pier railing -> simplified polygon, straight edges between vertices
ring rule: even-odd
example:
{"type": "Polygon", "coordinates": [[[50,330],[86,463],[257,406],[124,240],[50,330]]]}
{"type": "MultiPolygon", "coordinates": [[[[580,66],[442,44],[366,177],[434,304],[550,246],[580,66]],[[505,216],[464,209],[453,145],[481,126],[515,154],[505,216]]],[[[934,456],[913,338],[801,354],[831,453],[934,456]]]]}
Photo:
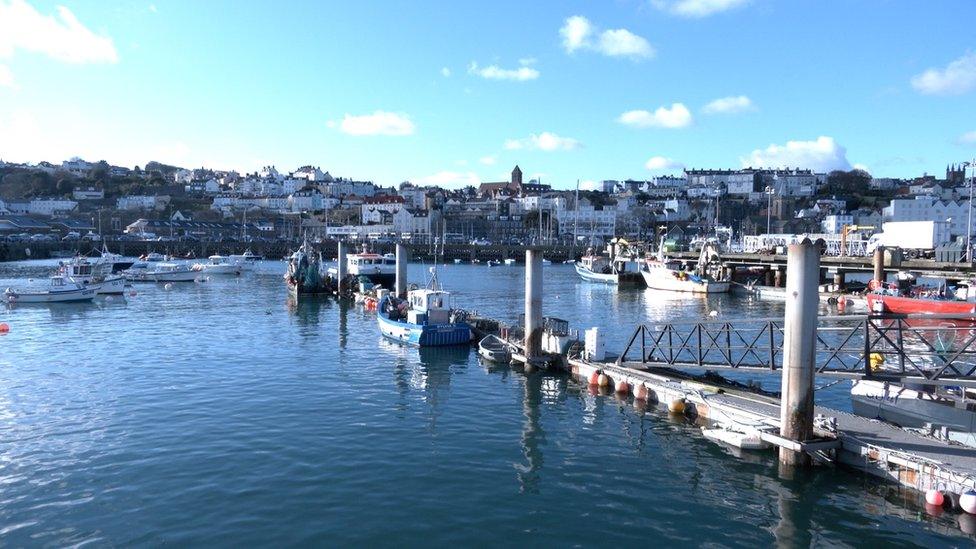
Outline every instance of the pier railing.
{"type": "MultiPolygon", "coordinates": [[[[976,386],[976,316],[942,315],[846,315],[820,317],[815,348],[815,373],[822,375],[868,379],[976,386]]],[[[676,322],[638,325],[617,362],[635,366],[660,366],[680,368],[735,369],[774,372],[783,366],[783,319],[764,318],[728,321],[676,322]]]]}

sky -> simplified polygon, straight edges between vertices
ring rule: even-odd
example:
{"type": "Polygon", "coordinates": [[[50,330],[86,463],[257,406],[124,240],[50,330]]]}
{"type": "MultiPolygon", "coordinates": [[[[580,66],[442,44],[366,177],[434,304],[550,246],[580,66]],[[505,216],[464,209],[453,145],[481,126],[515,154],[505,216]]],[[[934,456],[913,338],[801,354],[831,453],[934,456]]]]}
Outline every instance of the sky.
{"type": "Polygon", "coordinates": [[[605,179],[643,179],[688,168],[799,167],[821,170],[863,168],[880,178],[943,174],[946,164],[976,158],[976,2],[966,0],[917,3],[906,0],[628,0],[544,2],[364,1],[180,1],[0,0],[0,159],[15,162],[60,161],[74,156],[132,167],[153,160],[182,166],[253,171],[270,164],[285,172],[310,163],[336,175],[391,185],[403,181],[452,187],[507,179],[513,166],[559,189],[605,179]]]}

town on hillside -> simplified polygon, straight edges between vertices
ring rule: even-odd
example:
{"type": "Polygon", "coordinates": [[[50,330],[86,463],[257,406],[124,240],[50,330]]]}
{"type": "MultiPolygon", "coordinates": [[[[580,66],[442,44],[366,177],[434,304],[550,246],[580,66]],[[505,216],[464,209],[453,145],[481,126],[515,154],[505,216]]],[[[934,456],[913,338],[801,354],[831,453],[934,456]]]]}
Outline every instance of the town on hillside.
{"type": "Polygon", "coordinates": [[[600,244],[615,237],[637,240],[655,239],[664,231],[677,241],[728,230],[738,238],[764,234],[840,234],[854,228],[864,236],[881,230],[884,223],[902,221],[943,221],[951,238],[959,239],[971,231],[971,195],[964,164],[947,166],[944,177],[923,174],[910,179],[875,178],[863,170],[818,172],[802,168],[685,169],[681,175],[664,175],[647,179],[605,180],[559,191],[535,179],[524,182],[521,167],[515,166],[508,180],[452,189],[403,182],[395,188],[331,174],[312,164],[284,173],[270,165],[255,173],[174,167],[156,162],[128,168],[74,158],[58,163],[23,164],[0,161],[0,238],[7,240],[100,239],[102,235],[135,240],[234,241],[240,239],[294,240],[298,238],[488,244],[600,244]]]}

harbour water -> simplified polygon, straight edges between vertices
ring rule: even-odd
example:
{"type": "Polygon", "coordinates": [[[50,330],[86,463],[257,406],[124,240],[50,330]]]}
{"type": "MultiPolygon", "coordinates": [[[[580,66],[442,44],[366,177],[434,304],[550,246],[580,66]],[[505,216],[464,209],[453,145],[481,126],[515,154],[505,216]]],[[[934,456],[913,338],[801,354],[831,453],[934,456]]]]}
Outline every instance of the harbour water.
{"type": "MultiPolygon", "coordinates": [[[[254,274],[199,283],[135,285],[136,295],[89,304],[0,307],[0,319],[12,331],[0,337],[0,536],[7,545],[133,544],[252,545],[522,545],[703,544],[734,546],[827,544],[844,546],[969,545],[953,516],[932,517],[908,494],[869,477],[824,467],[792,479],[780,475],[773,452],[738,457],[695,434],[697,427],[656,410],[638,410],[627,400],[593,394],[568,376],[480,364],[473,349],[410,349],[381,339],[373,314],[330,300],[289,302],[282,278],[283,262],[262,262],[254,274]]],[[[783,304],[725,296],[675,297],[646,290],[622,290],[579,282],[570,265],[546,266],[544,314],[566,318],[574,328],[602,327],[610,350],[620,350],[638,322],[671,318],[781,316],[783,304]]],[[[463,308],[514,321],[522,311],[523,267],[440,266],[439,278],[463,308]]],[[[50,272],[51,262],[0,263],[0,288],[50,272]]],[[[849,410],[847,382],[817,393],[819,403],[849,410]]],[[[409,268],[412,279],[421,284],[427,268],[417,263],[409,268]]],[[[779,378],[768,377],[763,384],[775,390],[779,378]]]]}

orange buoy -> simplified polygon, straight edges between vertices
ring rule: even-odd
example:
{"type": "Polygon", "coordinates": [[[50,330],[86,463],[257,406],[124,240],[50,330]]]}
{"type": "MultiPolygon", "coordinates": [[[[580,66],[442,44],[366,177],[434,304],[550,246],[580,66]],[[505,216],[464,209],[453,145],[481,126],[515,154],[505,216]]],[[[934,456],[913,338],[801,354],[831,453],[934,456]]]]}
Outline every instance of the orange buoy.
{"type": "Polygon", "coordinates": [[[589,385],[594,386],[598,385],[600,373],[597,371],[593,371],[595,372],[592,372],[588,379],[589,385]]]}
{"type": "Polygon", "coordinates": [[[629,384],[625,381],[620,381],[616,386],[616,393],[623,395],[627,394],[630,389],[629,384]]]}
{"type": "Polygon", "coordinates": [[[683,414],[686,408],[685,404],[685,400],[682,398],[678,398],[673,400],[669,403],[668,408],[669,412],[676,414],[683,414]]]}
{"type": "Polygon", "coordinates": [[[8,324],[6,323],[0,323],[0,333],[4,334],[9,332],[10,328],[8,324]]]}

